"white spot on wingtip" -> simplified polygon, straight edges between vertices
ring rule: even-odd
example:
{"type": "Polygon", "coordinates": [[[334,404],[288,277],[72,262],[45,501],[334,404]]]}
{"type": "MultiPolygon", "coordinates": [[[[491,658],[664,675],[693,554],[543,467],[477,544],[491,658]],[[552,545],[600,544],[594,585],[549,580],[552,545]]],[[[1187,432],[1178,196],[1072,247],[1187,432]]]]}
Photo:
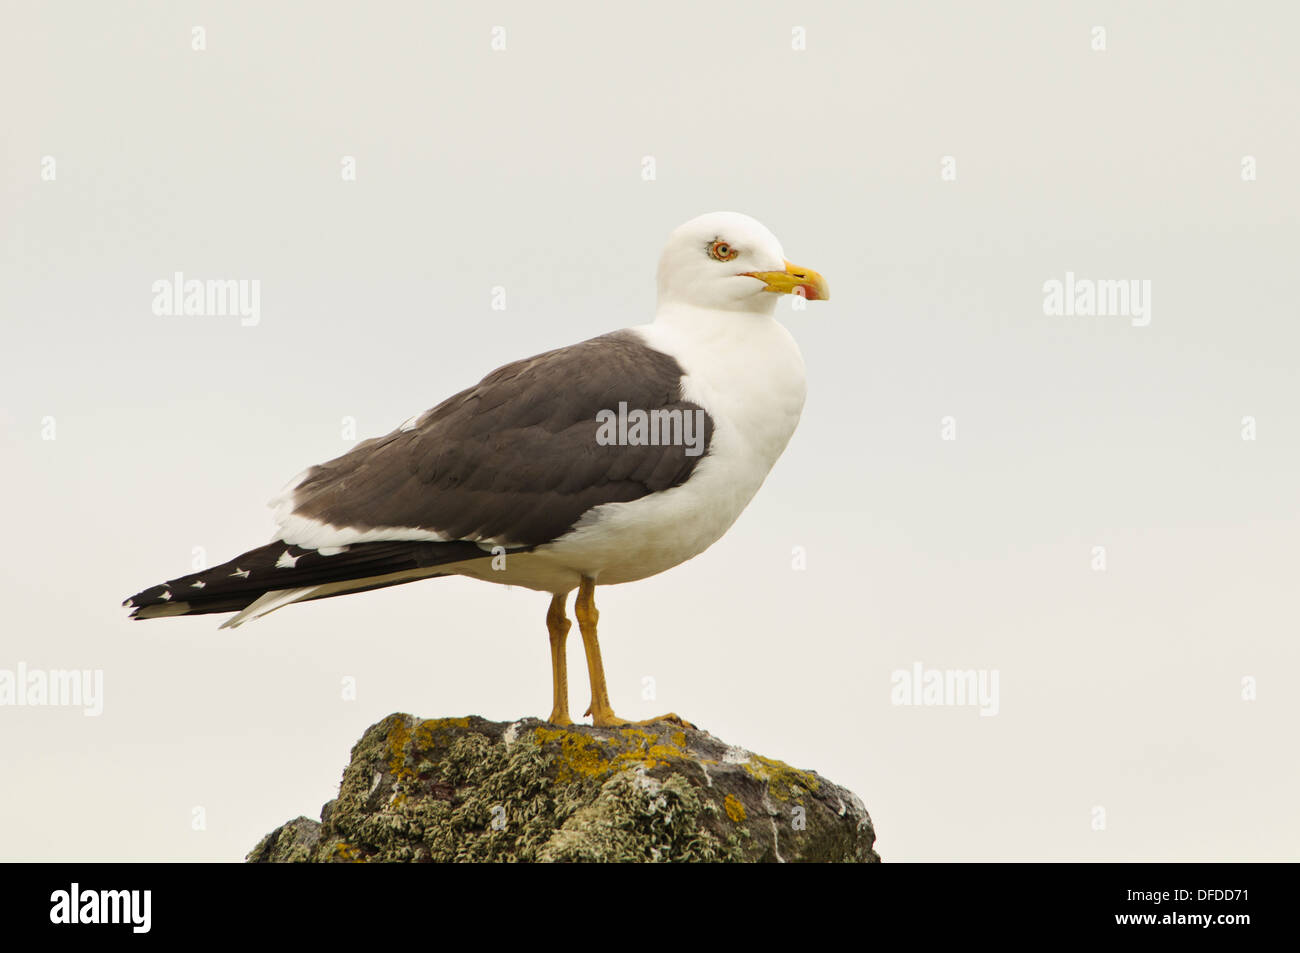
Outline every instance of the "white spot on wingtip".
{"type": "Polygon", "coordinates": [[[299,558],[300,560],[302,553],[298,556],[291,556],[290,552],[287,548],[277,560],[275,564],[275,568],[294,568],[299,558]]]}
{"type": "Polygon", "coordinates": [[[238,577],[246,579],[250,577],[251,571],[239,569],[237,566],[235,572],[231,573],[231,577],[238,577]]]}
{"type": "Polygon", "coordinates": [[[159,598],[165,601],[171,600],[172,596],[171,592],[169,590],[165,590],[160,596],[159,598]]]}
{"type": "Polygon", "coordinates": [[[192,583],[192,587],[201,589],[206,587],[206,582],[199,580],[192,583]]]}
{"type": "Polygon", "coordinates": [[[134,603],[132,599],[126,599],[122,604],[123,607],[131,608],[134,607],[134,603]]]}

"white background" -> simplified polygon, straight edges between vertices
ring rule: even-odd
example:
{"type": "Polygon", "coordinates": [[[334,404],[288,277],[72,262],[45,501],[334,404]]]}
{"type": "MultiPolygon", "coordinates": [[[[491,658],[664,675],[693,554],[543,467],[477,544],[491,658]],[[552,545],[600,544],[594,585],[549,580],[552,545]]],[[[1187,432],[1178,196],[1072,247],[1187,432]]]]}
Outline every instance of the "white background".
{"type": "MultiPolygon", "coordinates": [[[[1279,860],[1297,857],[1296,642],[1300,365],[1297,11],[1293,4],[485,4],[154,3],[3,4],[0,418],[5,509],[0,547],[0,667],[104,669],[105,711],[0,707],[0,858],[58,860],[240,860],[266,831],[332,798],[352,742],[385,714],[544,716],[551,706],[544,595],[452,578],[294,607],[233,632],[216,632],[219,616],[132,623],[118,604],[134,591],[190,571],[194,546],[216,564],[270,539],[269,497],[305,466],[343,453],[342,418],[374,437],[515,358],[650,319],[657,251],[674,225],[708,210],[753,214],[780,236],[788,257],[827,276],[833,300],[781,313],[806,355],[810,394],[800,428],[760,494],[728,535],[700,558],[649,581],[601,590],[602,641],[614,704],[626,718],[677,710],[725,741],[823,773],[865,799],[886,861],[952,859],[1279,860]],[[174,273],[261,281],[262,321],[153,315],[151,284],[174,273]],[[1066,275],[1152,281],[1152,322],[1043,315],[1043,283],[1066,275]],[[913,666],[1000,671],[1000,711],[892,706],[890,674],[913,666]],[[344,676],[357,678],[358,700],[339,700],[344,676]],[[508,310],[491,310],[491,287],[505,286],[508,310]],[[1258,181],[1241,180],[1245,155],[1257,157],[1258,181]],[[342,156],[356,157],[357,181],[341,179],[342,156]],[[957,440],[940,440],[942,417],[956,418],[957,440]],[[941,180],[941,157],[955,157],[957,180],[941,180]],[[1258,700],[1241,700],[1244,677],[1257,678],[1258,700]],[[491,50],[492,27],[505,27],[506,51],[491,50]],[[1257,440],[1242,440],[1242,417],[1256,418],[1257,440]]],[[[586,707],[585,672],[573,639],[573,711],[586,707]]]]}

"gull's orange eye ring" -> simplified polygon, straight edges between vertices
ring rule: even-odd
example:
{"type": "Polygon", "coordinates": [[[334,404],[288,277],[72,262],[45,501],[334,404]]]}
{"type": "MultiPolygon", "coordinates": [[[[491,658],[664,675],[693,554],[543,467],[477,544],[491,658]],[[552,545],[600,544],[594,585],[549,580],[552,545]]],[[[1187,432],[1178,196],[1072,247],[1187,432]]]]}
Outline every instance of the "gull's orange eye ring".
{"type": "Polygon", "coordinates": [[[738,251],[728,243],[724,241],[715,241],[710,245],[709,252],[710,256],[719,261],[728,261],[737,257],[738,251]]]}

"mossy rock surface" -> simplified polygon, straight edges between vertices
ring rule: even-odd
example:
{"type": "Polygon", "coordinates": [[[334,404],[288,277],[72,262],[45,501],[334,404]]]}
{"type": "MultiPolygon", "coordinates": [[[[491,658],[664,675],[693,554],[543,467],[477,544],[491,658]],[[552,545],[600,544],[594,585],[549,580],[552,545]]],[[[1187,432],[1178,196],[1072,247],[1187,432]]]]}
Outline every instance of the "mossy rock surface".
{"type": "Polygon", "coordinates": [[[704,732],[667,723],[619,728],[557,727],[533,718],[507,724],[473,717],[424,720],[396,713],[371,727],[354,747],[336,799],[325,805],[320,823],[301,816],[268,834],[247,857],[248,862],[553,862],[576,861],[615,862],[878,862],[871,819],[859,797],[815,774],[726,744],[704,732]]]}

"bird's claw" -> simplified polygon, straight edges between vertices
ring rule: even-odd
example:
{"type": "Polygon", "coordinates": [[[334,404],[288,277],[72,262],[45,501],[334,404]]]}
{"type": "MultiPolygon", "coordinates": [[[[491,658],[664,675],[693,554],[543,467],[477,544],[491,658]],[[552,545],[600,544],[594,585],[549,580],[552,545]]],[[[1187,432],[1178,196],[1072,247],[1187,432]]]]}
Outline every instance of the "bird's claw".
{"type": "Polygon", "coordinates": [[[651,726],[663,722],[675,724],[681,727],[698,730],[697,726],[674,713],[669,713],[644,720],[634,721],[624,720],[611,712],[598,719],[593,719],[593,727],[651,726]]]}
{"type": "Polygon", "coordinates": [[[694,730],[698,730],[697,726],[678,715],[670,712],[657,718],[647,720],[638,724],[653,724],[661,721],[673,723],[686,728],[694,730]]]}

